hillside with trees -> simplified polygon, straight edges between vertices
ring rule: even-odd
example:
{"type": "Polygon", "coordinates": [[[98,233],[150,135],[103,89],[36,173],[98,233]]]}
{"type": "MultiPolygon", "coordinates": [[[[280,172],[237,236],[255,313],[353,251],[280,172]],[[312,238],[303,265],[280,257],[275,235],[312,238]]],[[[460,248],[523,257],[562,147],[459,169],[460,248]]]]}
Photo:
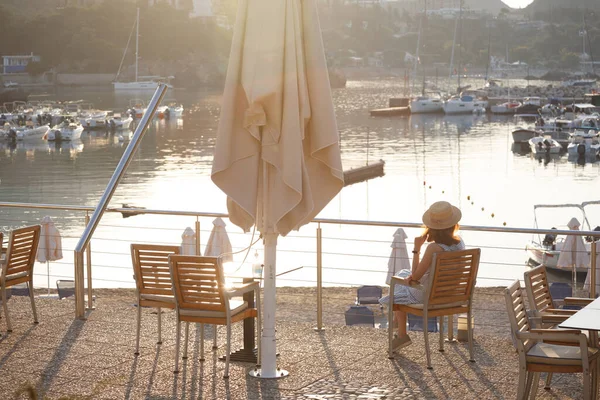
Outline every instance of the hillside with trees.
{"type": "MultiPolygon", "coordinates": [[[[41,55],[42,63],[31,69],[61,72],[116,73],[135,20],[136,2],[109,0],[92,7],[69,7],[49,9],[42,13],[24,12],[23,7],[15,14],[14,2],[33,5],[47,0],[8,0],[0,5],[0,55],[29,54],[41,55]]],[[[578,68],[583,45],[581,31],[587,31],[586,54],[600,61],[600,20],[592,11],[581,8],[565,8],[558,12],[553,8],[535,8],[545,0],[537,0],[525,10],[502,9],[496,16],[484,18],[469,17],[463,19],[455,48],[463,65],[485,67],[489,55],[523,61],[531,65],[542,65],[547,68],[578,68]]],[[[331,64],[345,67],[350,59],[380,57],[385,67],[405,67],[405,52],[415,53],[419,27],[422,23],[420,58],[424,65],[449,63],[456,19],[430,16],[421,20],[421,15],[412,15],[392,7],[371,6],[366,7],[339,0],[320,2],[320,19],[326,51],[331,64]]],[[[189,84],[219,83],[225,72],[232,32],[225,24],[218,24],[215,19],[189,18],[187,10],[177,10],[162,2],[149,8],[146,1],[140,17],[140,74],[174,75],[189,84]]],[[[235,0],[221,0],[214,8],[232,24],[235,14],[235,0]]],[[[131,67],[134,63],[133,44],[124,59],[125,73],[132,74],[131,67]]],[[[580,5],[587,0],[571,0],[580,5]]]]}

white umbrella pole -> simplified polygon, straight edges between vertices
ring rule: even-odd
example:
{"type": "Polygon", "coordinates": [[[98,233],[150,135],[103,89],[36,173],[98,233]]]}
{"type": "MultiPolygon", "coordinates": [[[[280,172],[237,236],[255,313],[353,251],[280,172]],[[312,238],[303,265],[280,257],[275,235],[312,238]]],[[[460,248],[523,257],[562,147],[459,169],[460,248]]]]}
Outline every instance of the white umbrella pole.
{"type": "Polygon", "coordinates": [[[47,261],[47,293],[49,297],[50,295],[50,274],[49,265],[49,261],[47,261]]]}
{"type": "Polygon", "coordinates": [[[264,261],[264,278],[263,325],[261,355],[261,378],[277,378],[276,355],[275,321],[276,305],[276,257],[277,233],[266,233],[264,241],[265,252],[264,261]]]}

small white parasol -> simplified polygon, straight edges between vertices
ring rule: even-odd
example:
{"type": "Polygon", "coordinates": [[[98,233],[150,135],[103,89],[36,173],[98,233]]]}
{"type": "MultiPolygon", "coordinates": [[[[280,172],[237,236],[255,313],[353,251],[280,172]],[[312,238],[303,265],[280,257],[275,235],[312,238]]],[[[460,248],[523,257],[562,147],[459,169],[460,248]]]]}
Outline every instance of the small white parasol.
{"type": "Polygon", "coordinates": [[[62,249],[62,241],[61,236],[53,221],[50,216],[45,216],[41,221],[40,239],[36,258],[38,262],[46,262],[47,266],[47,281],[48,295],[50,295],[50,261],[56,261],[63,258],[62,249]]]}
{"type": "Polygon", "coordinates": [[[403,269],[411,269],[405,240],[408,237],[402,228],[398,228],[394,234],[394,238],[391,245],[392,249],[388,263],[388,272],[386,280],[386,284],[390,284],[391,278],[393,276],[399,271],[403,269]]]}
{"type": "Polygon", "coordinates": [[[196,250],[196,233],[191,227],[187,227],[184,231],[182,235],[181,252],[182,255],[197,255],[196,250]]]}
{"type": "Polygon", "coordinates": [[[213,222],[213,227],[205,251],[205,256],[222,257],[222,262],[233,262],[232,250],[232,246],[225,228],[226,224],[219,216],[213,222]]]}
{"type": "MultiPolygon", "coordinates": [[[[575,291],[576,279],[576,270],[579,268],[585,268],[589,267],[590,259],[585,247],[584,239],[580,236],[574,235],[568,235],[561,249],[557,263],[557,268],[572,269],[574,289],[575,291]]],[[[567,225],[570,230],[579,230],[580,224],[577,218],[573,217],[567,225]]]]}

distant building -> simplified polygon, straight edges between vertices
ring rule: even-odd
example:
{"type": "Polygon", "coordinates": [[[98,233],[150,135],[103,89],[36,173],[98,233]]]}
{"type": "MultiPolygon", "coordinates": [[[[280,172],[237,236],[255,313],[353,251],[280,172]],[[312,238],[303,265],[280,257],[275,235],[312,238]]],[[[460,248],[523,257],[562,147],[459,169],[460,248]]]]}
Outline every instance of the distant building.
{"type": "Polygon", "coordinates": [[[3,56],[3,74],[16,73],[21,73],[26,72],[27,65],[31,62],[40,62],[40,56],[35,56],[32,52],[30,55],[3,56]]]}
{"type": "MultiPolygon", "coordinates": [[[[192,8],[190,14],[191,17],[214,17],[212,9],[212,0],[191,0],[192,8]]],[[[169,4],[175,8],[179,9],[190,4],[190,0],[148,0],[148,4],[151,6],[163,2],[169,4]]]]}

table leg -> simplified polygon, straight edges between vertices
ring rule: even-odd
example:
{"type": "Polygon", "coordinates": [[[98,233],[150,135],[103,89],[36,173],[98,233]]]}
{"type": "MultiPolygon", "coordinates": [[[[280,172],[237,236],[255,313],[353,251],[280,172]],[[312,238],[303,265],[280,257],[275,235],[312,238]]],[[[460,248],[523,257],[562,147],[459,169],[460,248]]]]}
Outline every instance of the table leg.
{"type": "MultiPolygon", "coordinates": [[[[243,348],[231,353],[230,357],[230,361],[246,362],[256,364],[257,362],[257,350],[255,346],[255,318],[246,318],[243,322],[243,348]]],[[[243,300],[247,302],[249,308],[255,307],[254,291],[243,294],[243,300]]],[[[253,282],[253,278],[244,278],[242,283],[248,283],[253,282]]],[[[226,358],[221,356],[220,360],[224,360],[226,358]]]]}

